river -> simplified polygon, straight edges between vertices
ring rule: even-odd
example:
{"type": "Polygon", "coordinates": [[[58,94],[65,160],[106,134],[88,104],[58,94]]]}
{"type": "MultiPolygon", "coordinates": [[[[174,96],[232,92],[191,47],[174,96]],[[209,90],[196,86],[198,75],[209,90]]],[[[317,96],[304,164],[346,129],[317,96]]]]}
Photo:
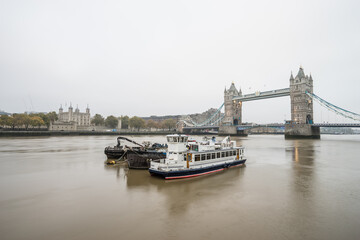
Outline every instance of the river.
{"type": "MultiPolygon", "coordinates": [[[[2,240],[13,239],[125,239],[305,239],[360,239],[360,135],[322,135],[322,140],[286,140],[280,135],[253,135],[248,137],[231,138],[237,140],[238,145],[244,146],[247,159],[246,167],[229,169],[219,173],[191,179],[167,181],[152,177],[144,170],[128,170],[125,165],[117,166],[105,166],[104,147],[116,144],[116,136],[37,137],[33,138],[0,138],[0,234],[2,240]]],[[[140,142],[147,140],[154,142],[165,143],[165,136],[134,136],[134,140],[140,142]]]]}

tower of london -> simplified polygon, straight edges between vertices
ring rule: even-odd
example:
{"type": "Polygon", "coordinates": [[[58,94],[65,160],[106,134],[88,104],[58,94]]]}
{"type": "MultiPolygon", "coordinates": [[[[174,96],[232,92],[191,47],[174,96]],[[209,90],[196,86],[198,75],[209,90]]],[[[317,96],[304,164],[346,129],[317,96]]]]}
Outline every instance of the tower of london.
{"type": "Polygon", "coordinates": [[[87,130],[92,127],[91,126],[90,111],[89,107],[86,108],[86,112],[80,112],[79,108],[77,106],[74,112],[71,103],[69,109],[68,107],[68,112],[64,112],[62,106],[60,106],[58,116],[58,120],[50,125],[50,130],[61,130],[59,131],[66,130],[87,130]]]}

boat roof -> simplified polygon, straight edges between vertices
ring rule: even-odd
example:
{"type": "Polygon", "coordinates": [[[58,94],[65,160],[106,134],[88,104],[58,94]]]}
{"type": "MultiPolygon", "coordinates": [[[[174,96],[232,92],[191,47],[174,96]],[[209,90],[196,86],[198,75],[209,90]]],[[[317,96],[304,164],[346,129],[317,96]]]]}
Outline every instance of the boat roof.
{"type": "Polygon", "coordinates": [[[178,134],[170,134],[172,135],[167,135],[167,137],[190,137],[187,135],[180,134],[182,135],[178,134]]]}
{"type": "Polygon", "coordinates": [[[238,149],[246,149],[243,147],[234,147],[232,148],[216,149],[212,149],[201,151],[192,151],[194,150],[189,151],[189,153],[196,154],[214,153],[215,152],[230,151],[238,149]]]}

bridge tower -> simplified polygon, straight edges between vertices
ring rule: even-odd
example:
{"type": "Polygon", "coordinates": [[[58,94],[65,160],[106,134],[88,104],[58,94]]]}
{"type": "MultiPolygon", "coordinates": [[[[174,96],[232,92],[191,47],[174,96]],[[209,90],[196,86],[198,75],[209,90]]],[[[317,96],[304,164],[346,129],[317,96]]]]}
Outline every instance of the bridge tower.
{"type": "Polygon", "coordinates": [[[243,132],[245,131],[238,132],[237,130],[237,126],[235,125],[238,125],[242,123],[242,102],[241,102],[237,100],[233,100],[234,97],[241,97],[242,95],[241,89],[237,90],[234,83],[232,83],[229,89],[225,88],[224,93],[224,98],[225,116],[220,127],[219,128],[219,135],[247,135],[243,132]]]}
{"type": "Polygon", "coordinates": [[[305,92],[313,93],[313,80],[311,74],[309,76],[305,75],[303,68],[300,66],[298,73],[294,79],[292,72],[290,78],[290,89],[291,111],[291,122],[285,125],[285,138],[320,138],[320,128],[311,126],[313,123],[313,102],[311,98],[305,92]]]}
{"type": "Polygon", "coordinates": [[[291,73],[290,80],[290,89],[291,111],[291,120],[296,123],[301,124],[313,124],[313,104],[312,100],[305,92],[313,93],[313,80],[311,74],[309,76],[305,75],[302,67],[300,67],[299,71],[295,79],[291,73]]]}
{"type": "Polygon", "coordinates": [[[225,113],[225,117],[222,123],[227,126],[240,124],[242,121],[241,117],[242,113],[242,102],[240,102],[233,100],[232,101],[233,97],[242,96],[241,88],[238,92],[233,82],[228,90],[227,91],[225,87],[224,94],[224,101],[225,113]]]}

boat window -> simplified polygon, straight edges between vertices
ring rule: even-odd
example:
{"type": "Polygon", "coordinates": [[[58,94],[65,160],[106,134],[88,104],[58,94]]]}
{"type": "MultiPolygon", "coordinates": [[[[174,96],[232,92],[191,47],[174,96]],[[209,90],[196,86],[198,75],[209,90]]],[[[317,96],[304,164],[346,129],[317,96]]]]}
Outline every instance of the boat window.
{"type": "Polygon", "coordinates": [[[233,153],[234,157],[236,155],[236,151],[234,149],[233,153]]]}
{"type": "Polygon", "coordinates": [[[173,142],[173,138],[171,137],[167,137],[167,141],[169,142],[173,142]]]}
{"type": "Polygon", "coordinates": [[[186,162],[187,158],[186,154],[183,154],[184,158],[184,162],[185,160],[186,162]]]}
{"type": "Polygon", "coordinates": [[[225,157],[225,152],[221,152],[221,157],[225,157]]]}
{"type": "Polygon", "coordinates": [[[179,142],[184,142],[183,139],[183,137],[179,137],[179,142]]]}
{"type": "Polygon", "coordinates": [[[184,142],[187,142],[188,141],[188,137],[184,137],[184,142]]]}
{"type": "Polygon", "coordinates": [[[227,158],[229,156],[229,152],[227,150],[226,155],[227,158]]]}
{"type": "Polygon", "coordinates": [[[215,159],[215,153],[212,153],[212,154],[211,158],[214,159],[215,159]]]}
{"type": "Polygon", "coordinates": [[[195,161],[200,161],[200,155],[198,154],[196,155],[195,156],[195,161]]]}
{"type": "Polygon", "coordinates": [[[207,154],[207,158],[205,159],[211,159],[211,154],[207,154]]]}
{"type": "Polygon", "coordinates": [[[191,145],[191,149],[194,151],[198,151],[198,145],[191,145]]]}
{"type": "Polygon", "coordinates": [[[201,154],[201,160],[206,160],[206,154],[201,154]]]}
{"type": "Polygon", "coordinates": [[[178,138],[176,137],[173,138],[174,142],[178,142],[178,138]]]}
{"type": "Polygon", "coordinates": [[[217,158],[220,158],[221,154],[219,151],[217,154],[217,158]]]}

